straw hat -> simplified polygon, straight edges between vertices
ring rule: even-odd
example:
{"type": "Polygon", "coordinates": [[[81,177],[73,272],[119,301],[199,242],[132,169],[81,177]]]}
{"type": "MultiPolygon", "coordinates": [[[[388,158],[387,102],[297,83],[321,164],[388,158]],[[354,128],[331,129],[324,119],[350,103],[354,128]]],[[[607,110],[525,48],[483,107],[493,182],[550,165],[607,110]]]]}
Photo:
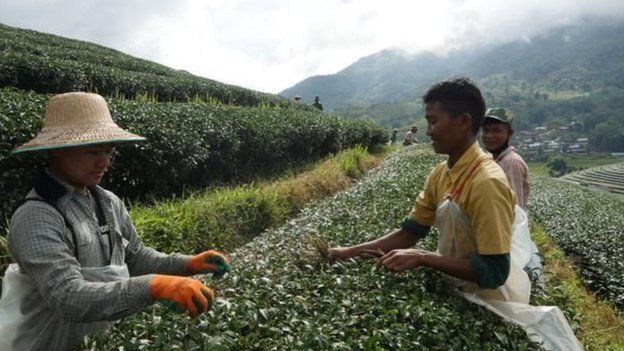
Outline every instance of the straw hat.
{"type": "Polygon", "coordinates": [[[113,121],[106,102],[103,97],[97,94],[76,92],[56,95],[51,98],[48,103],[42,129],[34,139],[13,150],[13,154],[35,151],[108,143],[133,142],[146,140],[145,138],[123,130],[113,121]]]}

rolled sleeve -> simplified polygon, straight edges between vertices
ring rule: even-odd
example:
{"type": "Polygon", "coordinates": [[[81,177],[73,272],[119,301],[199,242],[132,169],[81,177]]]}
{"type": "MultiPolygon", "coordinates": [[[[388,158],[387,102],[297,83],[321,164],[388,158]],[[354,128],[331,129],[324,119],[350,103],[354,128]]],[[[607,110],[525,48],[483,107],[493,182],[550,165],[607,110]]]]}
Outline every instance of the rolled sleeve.
{"type": "Polygon", "coordinates": [[[426,237],[430,230],[430,226],[425,226],[415,221],[410,219],[409,217],[405,217],[401,224],[401,228],[406,231],[414,235],[419,239],[426,237]]]}
{"type": "Polygon", "coordinates": [[[473,252],[470,257],[471,268],[476,278],[478,286],[485,289],[493,289],[504,284],[509,276],[510,268],[510,254],[490,255],[481,255],[473,252]]]}

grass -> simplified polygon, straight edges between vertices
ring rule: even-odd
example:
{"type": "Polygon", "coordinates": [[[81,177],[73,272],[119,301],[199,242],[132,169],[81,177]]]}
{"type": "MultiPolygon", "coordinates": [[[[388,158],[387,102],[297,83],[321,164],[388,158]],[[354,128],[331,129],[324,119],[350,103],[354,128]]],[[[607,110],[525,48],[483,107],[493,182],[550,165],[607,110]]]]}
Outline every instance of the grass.
{"type": "Polygon", "coordinates": [[[376,154],[372,154],[360,147],[338,153],[334,156],[318,162],[313,167],[299,174],[291,174],[278,179],[193,193],[182,199],[170,199],[147,206],[138,204],[132,208],[131,214],[140,236],[147,245],[164,252],[196,252],[211,248],[230,250],[244,244],[266,229],[283,223],[300,211],[307,203],[324,198],[347,188],[368,170],[378,165],[388,152],[396,148],[384,147],[376,154]]]}
{"type": "Polygon", "coordinates": [[[577,276],[573,261],[566,257],[564,253],[544,231],[538,224],[532,222],[531,233],[543,256],[546,280],[546,294],[537,296],[532,298],[532,304],[547,305],[556,305],[561,308],[574,330],[576,335],[587,350],[624,350],[624,315],[620,314],[609,302],[598,298],[587,290],[577,276]]]}
{"type": "Polygon", "coordinates": [[[552,155],[546,161],[534,161],[526,162],[532,174],[547,177],[549,169],[547,165],[550,160],[557,158],[563,158],[568,167],[573,167],[577,169],[582,169],[616,163],[622,162],[624,159],[605,155],[569,155],[558,154],[552,155]]]}

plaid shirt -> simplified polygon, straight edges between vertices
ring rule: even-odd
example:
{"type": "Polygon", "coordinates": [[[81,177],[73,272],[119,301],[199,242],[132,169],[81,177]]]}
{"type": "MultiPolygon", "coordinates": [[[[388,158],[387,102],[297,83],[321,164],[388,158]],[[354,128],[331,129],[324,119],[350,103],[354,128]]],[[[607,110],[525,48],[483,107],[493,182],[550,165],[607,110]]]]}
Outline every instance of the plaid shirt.
{"type": "MultiPolygon", "coordinates": [[[[188,256],[176,254],[166,255],[143,245],[121,200],[112,193],[100,187],[95,188],[110,232],[109,236],[102,236],[94,209],[95,201],[89,193],[84,194],[78,189],[55,178],[68,192],[57,201],[57,208],[67,219],[74,230],[76,242],[61,215],[48,204],[38,201],[28,201],[13,214],[8,238],[11,255],[18,264],[21,272],[32,280],[38,293],[34,296],[29,297],[30,305],[45,304],[64,320],[77,324],[82,323],[117,319],[140,311],[152,302],[149,286],[153,273],[180,275],[188,275],[187,268],[188,256]],[[121,265],[125,264],[129,267],[130,278],[109,282],[86,281],[81,272],[81,267],[100,267],[110,264],[121,265]]],[[[39,197],[34,189],[26,197],[39,197]]],[[[82,334],[74,336],[82,339],[82,334]]]]}

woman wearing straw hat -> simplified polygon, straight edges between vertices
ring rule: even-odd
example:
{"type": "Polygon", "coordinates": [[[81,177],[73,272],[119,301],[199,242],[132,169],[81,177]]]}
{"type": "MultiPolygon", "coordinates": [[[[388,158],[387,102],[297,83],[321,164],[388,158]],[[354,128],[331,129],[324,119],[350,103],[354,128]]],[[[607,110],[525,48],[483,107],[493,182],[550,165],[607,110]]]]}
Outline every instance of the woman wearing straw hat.
{"type": "Polygon", "coordinates": [[[68,93],[53,96],[48,103],[42,130],[33,140],[15,149],[14,153],[45,151],[48,156],[47,167],[37,171],[33,188],[12,216],[8,240],[10,252],[15,262],[6,271],[0,303],[0,350],[64,350],[76,345],[86,334],[107,328],[114,320],[140,311],[155,301],[162,301],[194,316],[206,310],[214,298],[214,292],[202,283],[186,276],[202,273],[223,274],[229,270],[229,258],[216,251],[208,251],[192,256],[177,254],[167,255],[143,246],[121,199],[98,185],[111,164],[111,153],[115,144],[144,141],[142,137],[123,130],[112,120],[106,101],[98,94],[68,93]]]}

